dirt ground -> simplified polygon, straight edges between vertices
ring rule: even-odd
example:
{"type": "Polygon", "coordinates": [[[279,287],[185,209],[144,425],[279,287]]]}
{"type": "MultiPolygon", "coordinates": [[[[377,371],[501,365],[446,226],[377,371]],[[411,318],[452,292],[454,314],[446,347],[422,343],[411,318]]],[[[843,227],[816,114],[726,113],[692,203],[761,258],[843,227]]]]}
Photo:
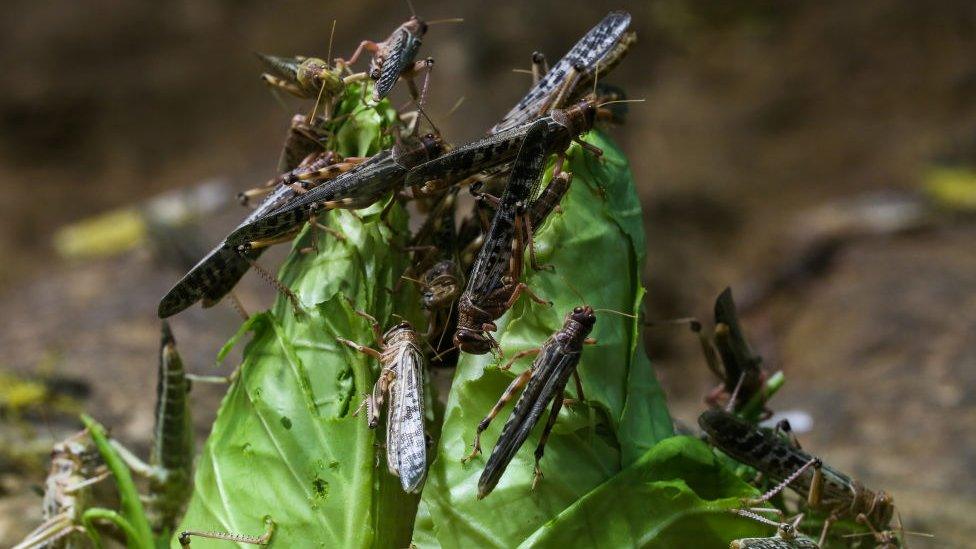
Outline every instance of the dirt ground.
{"type": "MultiPolygon", "coordinates": [[[[612,6],[631,10],[642,42],[608,80],[647,102],[631,105],[627,125],[610,131],[630,157],[644,205],[648,236],[647,317],[709,316],[711,301],[727,285],[741,298],[760,297],[743,315],[744,326],[769,368],[783,368],[788,382],[772,407],[809,414],[813,427],[800,435],[806,447],[870,485],[893,492],[908,529],[937,534],[912,546],[965,547],[976,531],[976,271],[976,220],[933,202],[918,192],[933,166],[973,167],[976,158],[976,11],[968,2],[774,3],[665,0],[639,3],[504,3],[487,19],[475,2],[414,2],[427,19],[462,16],[466,23],[431,27],[423,50],[437,58],[429,110],[452,142],[476,137],[521,94],[528,80],[510,69],[527,66],[530,52],[539,48],[554,59],[612,6]],[[803,223],[823,207],[858,200],[884,202],[883,192],[903,193],[928,213],[907,231],[834,231],[823,247],[821,226],[803,223]],[[812,268],[776,287],[765,284],[773,275],[797,264],[812,268]],[[461,95],[466,101],[454,116],[445,116],[461,95]]],[[[100,259],[59,259],[50,242],[59,227],[175,189],[219,178],[231,189],[222,208],[191,231],[203,243],[217,240],[242,215],[231,193],[268,179],[289,114],[261,86],[251,51],[325,54],[332,17],[339,18],[334,54],[348,54],[362,38],[381,38],[410,12],[405,8],[303,1],[232,4],[210,0],[170,5],[92,0],[87,2],[11,3],[0,23],[0,58],[8,75],[0,103],[0,214],[0,373],[55,381],[126,443],[145,452],[151,419],[159,325],[154,313],[159,298],[181,274],[179,260],[150,246],[100,259]]],[[[35,457],[0,458],[0,545],[9,545],[39,520],[39,498],[28,489],[43,478],[44,446],[75,429],[74,413],[53,407],[0,416],[1,445],[35,457]]],[[[677,418],[692,425],[704,394],[713,384],[691,337],[679,330],[648,334],[649,349],[677,418]]],[[[172,322],[184,359],[195,373],[225,372],[236,363],[234,355],[215,367],[216,350],[235,332],[240,319],[231,307],[188,310],[172,322]]],[[[202,385],[194,388],[195,424],[202,441],[223,389],[202,385]]],[[[252,273],[242,282],[241,299],[251,311],[267,306],[273,295],[252,273]]],[[[261,261],[274,266],[283,250],[261,261]]]]}

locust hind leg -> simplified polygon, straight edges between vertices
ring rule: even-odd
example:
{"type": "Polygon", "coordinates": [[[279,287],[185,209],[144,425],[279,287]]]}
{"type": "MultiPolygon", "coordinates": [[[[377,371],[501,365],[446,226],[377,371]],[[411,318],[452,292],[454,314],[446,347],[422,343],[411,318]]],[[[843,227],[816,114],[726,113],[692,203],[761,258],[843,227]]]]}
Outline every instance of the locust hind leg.
{"type": "Polygon", "coordinates": [[[541,298],[536,294],[525,284],[521,282],[516,282],[514,285],[514,289],[510,297],[506,302],[506,309],[511,308],[522,294],[524,293],[533,301],[541,305],[552,306],[552,302],[541,298]]]}
{"type": "Polygon", "coordinates": [[[334,61],[336,65],[340,65],[347,70],[350,65],[357,63],[356,62],[364,51],[368,51],[369,53],[374,54],[379,50],[379,44],[375,42],[367,40],[363,40],[352,55],[348,59],[336,58],[334,61]]]}
{"type": "Polygon", "coordinates": [[[269,86],[273,89],[277,89],[282,90],[294,96],[301,98],[307,98],[307,94],[298,86],[281,78],[266,73],[261,75],[261,79],[269,86]]]}
{"type": "Polygon", "coordinates": [[[552,406],[537,447],[535,451],[535,461],[532,485],[532,489],[535,489],[538,483],[544,476],[540,466],[540,462],[544,454],[545,446],[557,419],[560,410],[563,404],[564,397],[563,395],[565,386],[556,390],[552,406]]]}
{"type": "Polygon", "coordinates": [[[253,536],[242,534],[238,534],[223,532],[191,531],[182,531],[177,539],[182,547],[191,547],[190,537],[194,536],[204,538],[222,540],[255,545],[267,545],[270,541],[274,533],[276,525],[270,516],[266,516],[264,520],[266,528],[265,533],[260,536],[253,536]]]}
{"type": "Polygon", "coordinates": [[[524,350],[517,353],[504,365],[498,368],[505,371],[509,370],[514,363],[519,359],[528,356],[533,356],[538,355],[542,348],[540,347],[524,350]]]}
{"type": "Polygon", "coordinates": [[[756,508],[756,506],[765,504],[774,497],[781,492],[789,485],[810,468],[814,468],[814,478],[811,483],[810,492],[810,498],[808,498],[808,504],[812,507],[816,507],[819,502],[819,494],[816,500],[812,499],[815,492],[818,494],[822,493],[823,478],[821,473],[822,461],[818,458],[814,458],[809,461],[800,467],[781,482],[757,498],[749,498],[741,500],[742,505],[748,509],[765,512],[772,511],[772,509],[760,508],[756,508]]]}
{"type": "Polygon", "coordinates": [[[501,410],[515,395],[520,390],[526,385],[531,378],[534,372],[534,368],[528,368],[512,381],[488,414],[478,424],[473,445],[473,451],[461,460],[466,463],[481,453],[480,439],[482,434],[501,410]]]}
{"type": "Polygon", "coordinates": [[[417,61],[410,67],[401,73],[401,78],[407,82],[408,89],[411,97],[422,110],[426,98],[430,77],[434,64],[434,59],[429,57],[421,61],[417,61]],[[423,87],[418,89],[413,79],[422,72],[426,74],[423,87]]]}

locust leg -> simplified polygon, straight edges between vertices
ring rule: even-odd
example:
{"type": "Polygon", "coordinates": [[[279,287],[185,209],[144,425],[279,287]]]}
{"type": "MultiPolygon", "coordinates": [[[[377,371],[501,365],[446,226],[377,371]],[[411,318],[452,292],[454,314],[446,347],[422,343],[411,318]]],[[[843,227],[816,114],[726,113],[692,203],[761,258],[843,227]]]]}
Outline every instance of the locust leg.
{"type": "Polygon", "coordinates": [[[506,302],[506,309],[510,309],[515,303],[523,292],[533,301],[541,305],[552,306],[552,302],[542,299],[536,294],[525,284],[521,282],[516,282],[510,298],[506,302]]]}
{"type": "Polygon", "coordinates": [[[322,181],[332,179],[342,174],[351,170],[367,159],[364,157],[349,157],[339,163],[331,164],[321,168],[306,171],[296,174],[297,179],[304,181],[322,181]]]}
{"type": "Polygon", "coordinates": [[[128,468],[134,473],[144,478],[150,478],[154,476],[155,468],[140,459],[127,448],[115,439],[109,439],[110,444],[128,468]]]}
{"type": "Polygon", "coordinates": [[[511,382],[489,413],[478,425],[472,451],[469,455],[463,458],[461,462],[466,462],[472,459],[476,456],[481,453],[480,438],[482,433],[487,429],[491,422],[498,414],[501,410],[515,395],[520,390],[526,385],[531,378],[534,372],[534,368],[529,368],[524,371],[511,382]]]}
{"type": "Polygon", "coordinates": [[[367,40],[363,40],[352,55],[347,59],[337,58],[334,60],[337,65],[342,65],[344,68],[350,65],[355,64],[363,52],[367,50],[370,54],[374,54],[380,49],[380,44],[367,40]]]}
{"type": "Polygon", "coordinates": [[[342,232],[322,224],[317,221],[317,216],[313,213],[310,217],[309,222],[312,227],[311,231],[312,237],[312,245],[309,247],[301,248],[299,253],[308,253],[314,251],[318,252],[318,238],[316,229],[322,230],[338,240],[345,241],[346,237],[342,232]]]}
{"type": "Polygon", "coordinates": [[[264,186],[248,189],[237,194],[237,201],[243,206],[248,206],[251,200],[262,197],[272,193],[275,189],[274,184],[274,180],[271,180],[264,186]]]}
{"type": "Polygon", "coordinates": [[[302,308],[300,300],[294,292],[279,281],[275,275],[260,266],[256,261],[244,255],[245,259],[251,267],[256,272],[277,290],[287,297],[292,305],[296,316],[302,314],[302,308]]]}
{"type": "Polygon", "coordinates": [[[798,438],[792,429],[791,425],[787,419],[784,419],[776,423],[773,430],[774,434],[780,437],[786,438],[792,447],[799,449],[803,449],[798,438]]]}
{"type": "Polygon", "coordinates": [[[301,98],[307,98],[307,94],[298,86],[285,80],[266,73],[261,75],[262,80],[268,85],[273,88],[282,90],[294,96],[301,98]]]}
{"type": "Polygon", "coordinates": [[[191,547],[190,537],[193,536],[211,539],[222,540],[255,545],[266,545],[270,542],[275,530],[275,523],[270,516],[266,516],[264,520],[266,527],[265,533],[260,536],[253,536],[223,532],[189,531],[185,531],[181,532],[178,538],[179,542],[182,547],[191,547]]]}
{"type": "MultiPolygon", "coordinates": [[[[790,484],[811,467],[814,467],[814,478],[811,484],[810,496],[813,496],[814,492],[822,493],[823,478],[821,472],[822,461],[818,458],[813,458],[771,489],[757,498],[742,499],[742,505],[749,510],[755,512],[772,512],[782,516],[782,511],[776,508],[756,507],[764,504],[781,492],[790,484]],[[813,485],[819,483],[820,487],[816,491],[813,485]]],[[[812,507],[816,507],[819,502],[819,494],[816,502],[808,498],[808,504],[812,507]]]]}
{"type": "Polygon", "coordinates": [[[544,270],[554,272],[556,267],[551,264],[540,264],[537,260],[534,244],[534,230],[531,212],[527,212],[521,216],[523,228],[524,227],[526,243],[528,248],[531,267],[535,270],[544,270]]]}
{"type": "Polygon", "coordinates": [[[540,347],[524,350],[517,353],[504,365],[498,369],[506,371],[509,370],[514,363],[521,358],[528,356],[533,356],[538,355],[542,348],[540,347]]]}
{"type": "Polygon", "coordinates": [[[428,57],[427,59],[415,62],[414,65],[401,73],[401,78],[407,82],[409,92],[413,100],[422,108],[425,100],[428,87],[429,79],[434,64],[434,60],[428,57]],[[423,88],[419,91],[413,79],[422,72],[425,72],[425,80],[423,88]]]}
{"type": "Polygon", "coordinates": [[[542,110],[538,113],[541,117],[550,110],[555,108],[559,108],[567,98],[576,85],[583,73],[585,68],[578,64],[574,65],[567,74],[563,84],[552,102],[543,106],[542,110]]]}
{"type": "Polygon", "coordinates": [[[553,403],[538,445],[535,451],[535,461],[532,485],[532,489],[535,489],[539,480],[543,479],[543,474],[540,466],[540,462],[544,454],[544,449],[556,421],[564,399],[563,395],[565,387],[556,389],[555,393],[553,403]]]}

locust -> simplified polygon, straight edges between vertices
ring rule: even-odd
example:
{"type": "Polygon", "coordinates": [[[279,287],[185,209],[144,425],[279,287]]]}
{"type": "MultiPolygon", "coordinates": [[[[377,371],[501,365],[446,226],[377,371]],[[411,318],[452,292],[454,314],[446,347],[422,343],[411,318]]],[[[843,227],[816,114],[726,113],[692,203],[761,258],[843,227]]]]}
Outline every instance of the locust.
{"type": "Polygon", "coordinates": [[[755,513],[745,510],[735,510],[734,513],[767,525],[777,527],[777,532],[773,537],[753,538],[744,538],[733,540],[730,544],[730,549],[820,549],[820,545],[815,541],[799,532],[797,528],[804,515],[799,515],[789,522],[775,522],[755,513]]]}
{"type": "MultiPolygon", "coordinates": [[[[252,216],[228,236],[226,244],[245,256],[255,249],[286,239],[298,231],[304,223],[322,211],[337,208],[359,209],[370,206],[388,193],[398,188],[411,168],[438,156],[443,151],[443,142],[437,134],[427,134],[417,139],[410,139],[364,160],[351,169],[295,198],[282,205],[277,205],[252,216]]],[[[312,179],[316,174],[310,174],[299,179],[312,179]]]]}
{"type": "Polygon", "coordinates": [[[746,338],[739,322],[738,315],[731,288],[726,287],[716,299],[713,307],[714,321],[714,328],[711,336],[704,330],[701,322],[693,318],[681,319],[671,322],[688,324],[693,332],[697,334],[702,351],[709,369],[723,382],[709,392],[705,399],[710,406],[718,407],[724,399],[734,406],[733,411],[741,411],[764,387],[767,375],[762,366],[762,357],[754,353],[746,338]],[[733,392],[737,398],[732,399],[733,392]]]}
{"type": "Polygon", "coordinates": [[[516,360],[525,356],[537,355],[532,365],[513,380],[490,412],[478,425],[472,451],[463,461],[468,461],[481,452],[480,437],[504,406],[520,388],[524,388],[489,457],[478,483],[478,499],[484,498],[494,489],[507,467],[540,419],[546,407],[552,403],[548,418],[535,453],[533,488],[543,476],[540,464],[546,444],[565,399],[565,389],[570,377],[575,377],[579,401],[583,400],[582,385],[576,371],[584,344],[594,342],[587,338],[597,320],[594,311],[590,306],[575,307],[566,317],[563,326],[558,330],[539,348],[526,350],[515,355],[502,369],[508,370],[516,360]]]}
{"type": "Polygon", "coordinates": [[[194,444],[188,395],[190,384],[169,325],[166,321],[162,322],[156,395],[155,417],[151,447],[148,464],[116,441],[112,439],[114,449],[133,472],[149,480],[149,491],[145,502],[150,525],[156,535],[168,536],[175,528],[183,513],[192,491],[192,469],[194,453],[194,444]]]}
{"type": "Polygon", "coordinates": [[[537,120],[525,131],[507,183],[484,239],[484,243],[471,269],[465,290],[459,301],[458,325],[453,340],[461,351],[476,354],[485,354],[498,345],[488,333],[497,329],[494,322],[512,307],[522,292],[541,305],[546,303],[519,280],[522,270],[523,252],[528,247],[532,268],[541,269],[535,260],[532,238],[533,231],[556,204],[571,182],[571,174],[562,170],[562,153],[573,139],[591,126],[596,115],[596,105],[588,100],[565,111],[555,111],[549,116],[537,120]],[[537,200],[535,196],[548,156],[553,152],[559,153],[552,179],[537,200]]]}
{"type": "Polygon", "coordinates": [[[764,503],[788,486],[805,498],[807,508],[828,514],[817,544],[822,545],[832,524],[840,519],[853,519],[866,525],[873,531],[887,529],[895,514],[893,498],[883,491],[874,491],[804,451],[795,443],[772,431],[765,430],[724,410],[708,410],[699,417],[699,424],[712,444],[730,457],[755,469],[780,484],[759,498],[746,501],[750,506],[764,503]]]}
{"type": "Polygon", "coordinates": [[[44,483],[44,492],[42,504],[43,522],[13,548],[18,549],[77,546],[84,531],[82,524],[84,514],[92,505],[91,486],[110,476],[85,429],[52,446],[51,465],[44,483]]]}
{"type": "MultiPolygon", "coordinates": [[[[158,309],[158,317],[166,318],[180,312],[202,299],[205,308],[214,305],[230,292],[248,270],[252,267],[263,252],[262,246],[240,251],[226,239],[209,252],[176,283],[161,300],[158,309]]],[[[321,178],[350,170],[359,163],[357,158],[338,163],[338,156],[328,152],[311,155],[293,170],[275,179],[267,188],[271,190],[259,206],[248,215],[238,227],[243,227],[272,211],[296,200],[304,194],[314,178],[308,174],[321,178]],[[300,181],[304,184],[296,186],[292,183],[300,181]]],[[[279,284],[275,284],[281,291],[285,289],[279,284]]],[[[318,185],[319,180],[313,182],[318,185]]]]}
{"type": "Polygon", "coordinates": [[[407,82],[412,98],[418,99],[419,93],[413,79],[419,73],[432,67],[434,61],[429,58],[419,61],[414,61],[422,44],[422,39],[428,29],[428,24],[415,15],[394,30],[385,40],[378,42],[363,40],[349,59],[336,59],[336,66],[346,67],[355,64],[364,51],[372,54],[368,72],[368,77],[375,82],[372,98],[375,103],[389,95],[397,81],[402,78],[407,82]]]}
{"type": "Polygon", "coordinates": [[[623,58],[636,40],[636,33],[628,30],[631,20],[630,14],[623,11],[612,11],[576,43],[567,54],[546,72],[544,71],[545,57],[537,51],[533,56],[533,85],[527,93],[488,133],[496,134],[533,120],[566,103],[578,98],[579,90],[584,90],[599,77],[609,73],[623,58]]]}
{"type": "Polygon", "coordinates": [[[328,115],[332,113],[335,99],[343,94],[347,85],[365,80],[368,76],[364,73],[342,76],[342,72],[337,68],[330,66],[328,62],[320,58],[299,56],[293,57],[274,56],[256,53],[268,71],[261,75],[262,80],[273,89],[282,90],[298,98],[316,100],[312,112],[323,112],[328,115]]]}
{"type": "Polygon", "coordinates": [[[545,134],[551,152],[565,150],[571,142],[575,142],[594,154],[600,155],[600,150],[581,140],[579,136],[591,129],[596,121],[599,109],[598,98],[594,96],[583,100],[565,109],[554,109],[548,115],[490,135],[481,139],[455,148],[450,152],[416,167],[407,175],[406,186],[428,194],[463,181],[482,172],[504,169],[513,161],[528,133],[537,124],[542,123],[545,127],[545,134]]]}
{"type": "Polygon", "coordinates": [[[420,337],[409,322],[403,321],[381,334],[379,324],[375,318],[361,311],[355,313],[369,321],[380,351],[343,338],[338,338],[339,342],[376,359],[381,364],[381,372],[371,392],[363,401],[369,428],[376,428],[380,420],[380,410],[389,396],[386,438],[388,472],[400,478],[403,490],[408,493],[418,493],[422,486],[427,473],[427,443],[425,427],[423,380],[425,360],[420,344],[420,337]]]}

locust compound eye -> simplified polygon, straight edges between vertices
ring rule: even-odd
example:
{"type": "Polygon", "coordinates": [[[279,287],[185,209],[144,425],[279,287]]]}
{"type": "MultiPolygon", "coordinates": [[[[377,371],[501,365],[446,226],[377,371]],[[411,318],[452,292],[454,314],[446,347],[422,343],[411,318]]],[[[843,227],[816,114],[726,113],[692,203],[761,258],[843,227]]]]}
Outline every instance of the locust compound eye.
{"type": "Polygon", "coordinates": [[[584,311],[583,307],[575,307],[573,311],[575,315],[576,314],[582,314],[584,311]]]}

